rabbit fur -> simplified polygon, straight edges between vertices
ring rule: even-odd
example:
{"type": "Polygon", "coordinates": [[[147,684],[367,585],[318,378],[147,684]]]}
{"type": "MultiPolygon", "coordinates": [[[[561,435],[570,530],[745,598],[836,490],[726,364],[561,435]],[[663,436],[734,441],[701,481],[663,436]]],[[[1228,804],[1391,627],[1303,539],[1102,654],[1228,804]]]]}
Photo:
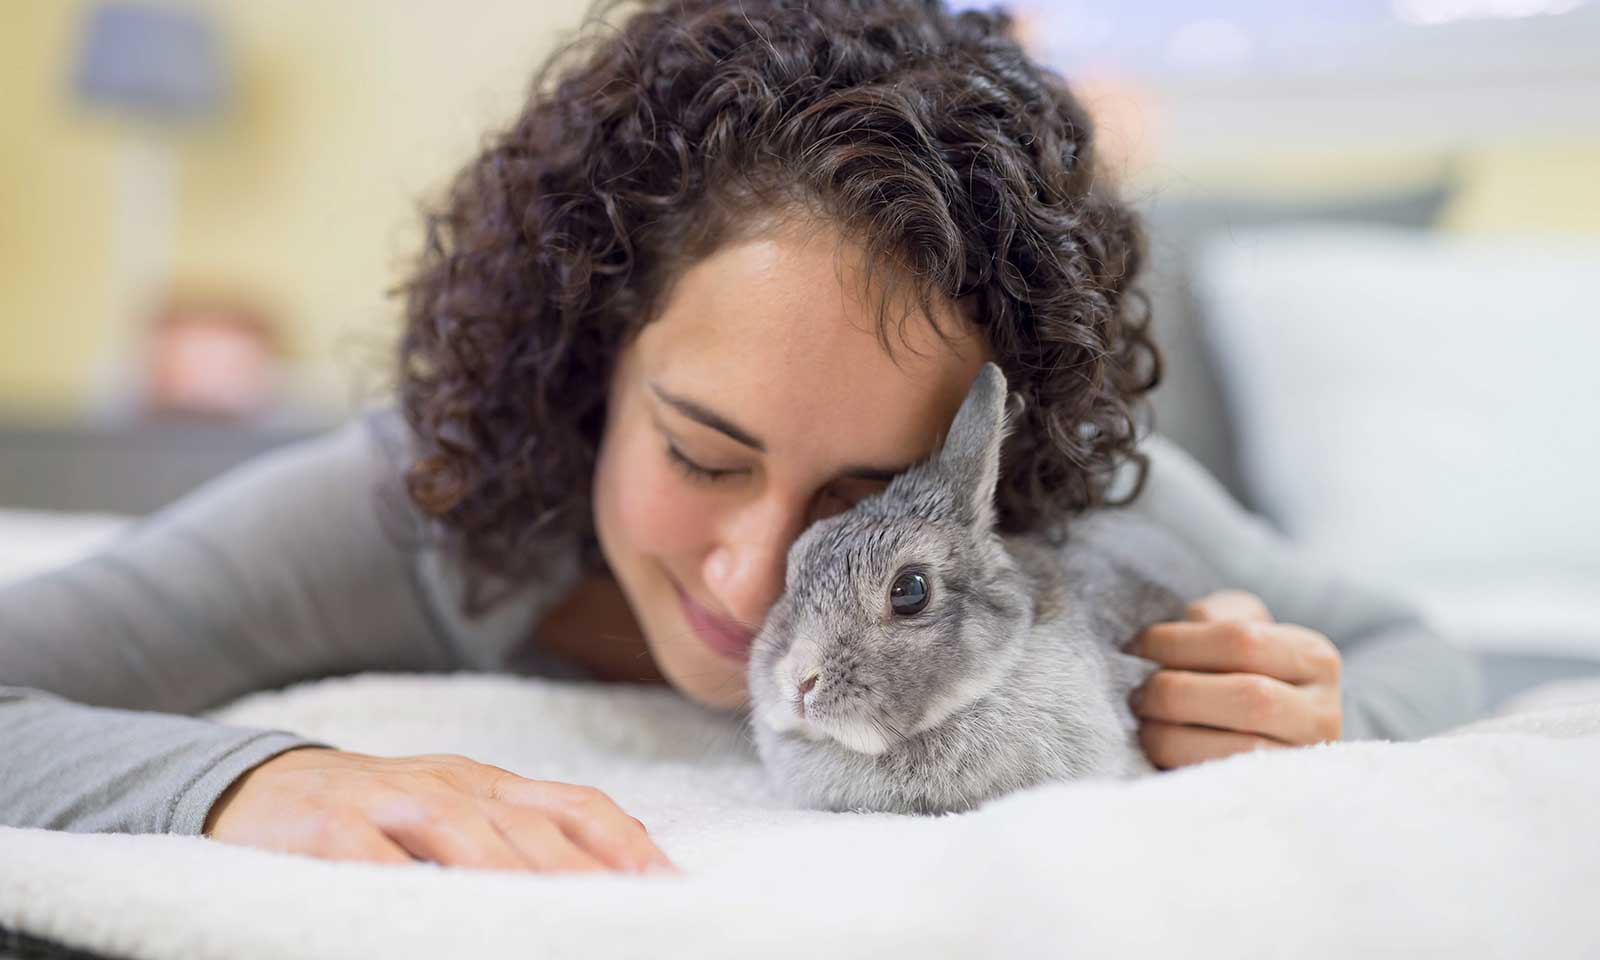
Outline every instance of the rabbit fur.
{"type": "Polygon", "coordinates": [[[1119,649],[1148,624],[1182,618],[1186,604],[1220,587],[1213,574],[1186,546],[1152,522],[1121,507],[1091,507],[1046,534],[997,534],[994,501],[1002,445],[1016,410],[998,365],[985,363],[937,453],[894,478],[884,491],[806,529],[786,554],[786,586],[753,641],[748,667],[750,731],[770,782],[790,803],[815,809],[933,814],[964,811],[1011,791],[1049,781],[1151,773],[1126,697],[1157,665],[1119,649]],[[926,603],[915,613],[897,612],[890,594],[897,581],[926,603]]]}

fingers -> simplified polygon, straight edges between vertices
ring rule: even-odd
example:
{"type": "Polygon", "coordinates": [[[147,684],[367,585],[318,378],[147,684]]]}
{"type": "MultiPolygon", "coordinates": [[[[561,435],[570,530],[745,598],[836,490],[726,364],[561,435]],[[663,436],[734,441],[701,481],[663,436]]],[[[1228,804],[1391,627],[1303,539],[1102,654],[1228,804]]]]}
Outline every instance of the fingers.
{"type": "Polygon", "coordinates": [[[1342,722],[1339,692],[1343,665],[1337,647],[1322,633],[1296,624],[1275,622],[1259,597],[1242,590],[1221,590],[1187,606],[1184,621],[1156,623],[1144,629],[1125,650],[1162,665],[1130,698],[1130,705],[1141,720],[1141,736],[1165,740],[1168,760],[1196,763],[1217,749],[1229,753],[1260,744],[1279,746],[1301,745],[1340,739],[1342,722]]]}
{"type": "Polygon", "coordinates": [[[1257,673],[1293,684],[1334,681],[1339,678],[1340,658],[1336,647],[1322,633],[1294,624],[1241,620],[1164,622],[1148,627],[1126,648],[1128,652],[1176,669],[1220,673],[1257,673]]]}
{"type": "Polygon", "coordinates": [[[1253,594],[1243,590],[1229,589],[1215,592],[1187,605],[1184,619],[1194,621],[1249,620],[1272,622],[1274,618],[1262,600],[1253,594]]]}
{"type": "MultiPolygon", "coordinates": [[[[565,823],[580,824],[582,801],[577,802],[573,817],[557,816],[542,810],[493,800],[435,794],[422,797],[396,794],[370,804],[365,816],[354,813],[330,813],[321,818],[324,825],[313,844],[317,856],[404,864],[422,860],[455,867],[538,872],[603,872],[619,868],[639,872],[655,866],[680,872],[646,841],[648,848],[644,853],[628,833],[644,834],[642,824],[616,811],[630,826],[600,831],[603,842],[584,845],[607,853],[604,859],[580,845],[579,839],[569,835],[565,823]]],[[[574,793],[593,789],[572,786],[574,793]]]]}
{"type": "MultiPolygon", "coordinates": [[[[381,831],[415,857],[445,865],[481,869],[526,871],[540,869],[540,863],[528,857],[498,829],[478,803],[469,798],[437,794],[417,797],[403,795],[392,798],[372,812],[381,831]]],[[[531,842],[541,853],[548,838],[537,838],[531,842]]]]}
{"type": "Polygon", "coordinates": [[[330,813],[321,817],[309,854],[331,860],[360,861],[393,864],[411,864],[416,861],[409,853],[370,822],[359,815],[330,813]]]}
{"type": "Polygon", "coordinates": [[[592,787],[552,781],[531,781],[509,775],[495,783],[494,796],[510,805],[532,808],[553,820],[567,836],[611,866],[622,869],[639,870],[655,867],[680,872],[650,838],[643,823],[625,812],[604,792],[592,787]]]}
{"type": "Polygon", "coordinates": [[[1301,744],[1319,741],[1324,730],[1316,700],[1308,691],[1268,676],[1246,673],[1205,673],[1177,670],[1157,670],[1136,692],[1130,703],[1136,716],[1176,724],[1198,724],[1268,737],[1286,744],[1301,744]]]}
{"type": "Polygon", "coordinates": [[[1169,769],[1255,750],[1285,748],[1283,744],[1252,734],[1169,723],[1159,720],[1149,719],[1140,723],[1139,736],[1141,746],[1153,765],[1161,769],[1169,769]]]}
{"type": "Polygon", "coordinates": [[[593,854],[579,847],[554,819],[540,811],[496,801],[484,801],[484,810],[502,834],[538,872],[604,872],[621,865],[604,862],[593,854]]]}
{"type": "Polygon", "coordinates": [[[327,858],[403,864],[424,860],[447,866],[535,872],[597,871],[654,867],[679,872],[649,838],[641,822],[625,813],[597,788],[564,783],[533,781],[454,753],[391,758],[324,749],[306,749],[279,754],[240,778],[226,804],[219,800],[209,818],[207,836],[220,841],[327,858]]]}

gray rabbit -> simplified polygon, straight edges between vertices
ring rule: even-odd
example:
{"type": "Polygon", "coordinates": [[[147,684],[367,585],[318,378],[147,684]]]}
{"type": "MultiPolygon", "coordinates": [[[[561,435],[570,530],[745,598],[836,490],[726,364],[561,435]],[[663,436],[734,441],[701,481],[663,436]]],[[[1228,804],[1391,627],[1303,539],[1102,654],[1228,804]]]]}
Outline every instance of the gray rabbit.
{"type": "Polygon", "coordinates": [[[1095,508],[1074,516],[1054,543],[1042,534],[1008,536],[996,533],[994,499],[1003,440],[1011,424],[1004,374],[987,362],[974,382],[940,450],[843,514],[814,523],[788,550],[786,587],[754,641],[749,662],[750,724],[759,756],[773,785],[791,802],[811,808],[930,814],[968,810],[988,799],[1041,782],[1100,776],[1126,777],[1153,771],[1137,741],[1137,724],[1125,698],[1157,665],[1122,652],[1119,647],[1152,622],[1182,619],[1185,604],[1218,588],[1214,575],[1186,547],[1158,526],[1122,508],[1095,508]]]}

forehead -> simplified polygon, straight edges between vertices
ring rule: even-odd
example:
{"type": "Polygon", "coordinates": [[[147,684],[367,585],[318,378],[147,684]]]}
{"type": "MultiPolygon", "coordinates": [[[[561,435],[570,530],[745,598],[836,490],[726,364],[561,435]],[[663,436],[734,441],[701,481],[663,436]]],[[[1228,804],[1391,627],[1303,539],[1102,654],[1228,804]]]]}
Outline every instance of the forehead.
{"type": "Polygon", "coordinates": [[[825,228],[790,228],[730,244],[685,271],[677,280],[658,320],[641,332],[638,348],[644,372],[714,407],[766,441],[770,456],[836,454],[831,459],[902,457],[905,462],[927,453],[949,423],[988,352],[979,333],[951,300],[939,300],[939,325],[958,337],[949,343],[941,340],[906,288],[889,310],[891,355],[879,340],[876,308],[881,289],[863,290],[866,263],[861,248],[825,228]],[[893,326],[904,315],[904,329],[893,326]]]}

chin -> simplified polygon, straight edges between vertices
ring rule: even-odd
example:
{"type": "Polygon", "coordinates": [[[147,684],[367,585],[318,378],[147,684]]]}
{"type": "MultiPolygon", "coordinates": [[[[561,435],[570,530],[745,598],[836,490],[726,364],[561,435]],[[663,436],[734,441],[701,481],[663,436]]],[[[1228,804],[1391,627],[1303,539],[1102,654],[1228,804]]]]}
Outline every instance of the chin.
{"type": "Polygon", "coordinates": [[[699,639],[684,626],[678,631],[671,631],[670,636],[682,637],[682,642],[660,641],[653,630],[647,634],[647,643],[661,672],[680,693],[708,708],[726,710],[742,708],[749,703],[746,672],[718,655],[704,650],[699,639]]]}

